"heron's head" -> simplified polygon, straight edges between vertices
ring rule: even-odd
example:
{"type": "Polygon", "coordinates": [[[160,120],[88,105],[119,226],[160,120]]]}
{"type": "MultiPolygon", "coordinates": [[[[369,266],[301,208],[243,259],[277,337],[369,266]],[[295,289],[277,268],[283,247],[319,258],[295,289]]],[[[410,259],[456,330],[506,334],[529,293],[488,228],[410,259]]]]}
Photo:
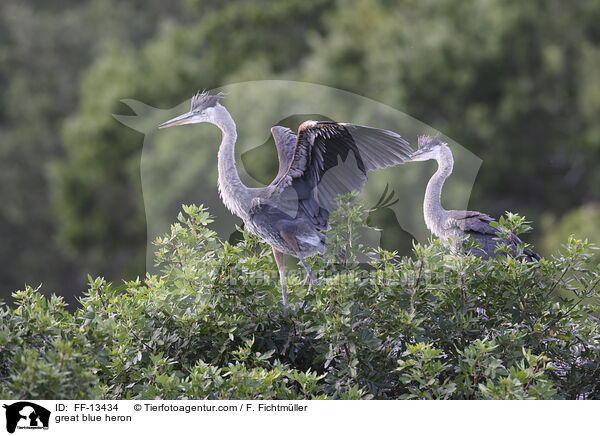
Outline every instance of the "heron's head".
{"type": "Polygon", "coordinates": [[[418,149],[409,157],[408,162],[420,161],[424,161],[432,159],[437,159],[441,156],[442,150],[448,145],[441,141],[439,133],[438,135],[432,136],[419,136],[418,141],[418,149]]]}
{"type": "Polygon", "coordinates": [[[159,128],[163,128],[180,125],[195,123],[207,122],[214,123],[216,115],[217,107],[220,106],[219,101],[223,97],[223,93],[218,93],[214,95],[210,95],[205,92],[199,92],[191,99],[191,107],[190,111],[163,123],[159,125],[159,128]]]}

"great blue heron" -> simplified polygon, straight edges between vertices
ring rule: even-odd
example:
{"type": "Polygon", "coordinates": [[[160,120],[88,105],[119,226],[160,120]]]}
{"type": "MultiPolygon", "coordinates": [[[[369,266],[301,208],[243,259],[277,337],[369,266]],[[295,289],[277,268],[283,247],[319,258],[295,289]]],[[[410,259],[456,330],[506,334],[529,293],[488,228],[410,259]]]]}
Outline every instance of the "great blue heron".
{"type": "MultiPolygon", "coordinates": [[[[470,248],[469,251],[486,259],[495,257],[497,244],[501,242],[507,243],[514,253],[515,246],[523,242],[515,235],[510,234],[509,239],[499,238],[500,229],[489,224],[495,220],[486,214],[474,211],[452,210],[445,210],[441,204],[441,192],[445,181],[453,171],[453,156],[449,147],[437,136],[419,136],[417,151],[412,154],[409,161],[424,161],[432,159],[437,161],[438,169],[428,182],[424,199],[423,209],[425,222],[428,229],[436,236],[452,243],[454,250],[459,250],[458,244],[460,244],[465,236],[477,242],[477,247],[470,248]]],[[[541,259],[539,255],[526,247],[521,256],[529,261],[541,259]]]]}
{"type": "Polygon", "coordinates": [[[315,279],[304,258],[324,252],[329,214],[335,207],[335,200],[338,195],[354,191],[360,192],[365,184],[367,172],[399,164],[405,161],[412,151],[407,142],[394,132],[354,124],[325,121],[306,121],[299,126],[297,136],[289,129],[279,126],[272,127],[271,132],[276,144],[279,163],[278,174],[269,186],[261,188],[249,188],[240,181],[235,162],[234,149],[237,136],[235,123],[229,113],[220,103],[223,94],[210,95],[206,93],[198,93],[192,98],[190,111],[161,124],[160,128],[185,124],[207,122],[215,125],[222,130],[222,140],[218,154],[218,185],[221,198],[228,209],[242,219],[248,229],[270,245],[279,271],[283,304],[288,307],[284,270],[284,253],[298,257],[306,270],[310,281],[308,293],[312,291],[315,279]]]}

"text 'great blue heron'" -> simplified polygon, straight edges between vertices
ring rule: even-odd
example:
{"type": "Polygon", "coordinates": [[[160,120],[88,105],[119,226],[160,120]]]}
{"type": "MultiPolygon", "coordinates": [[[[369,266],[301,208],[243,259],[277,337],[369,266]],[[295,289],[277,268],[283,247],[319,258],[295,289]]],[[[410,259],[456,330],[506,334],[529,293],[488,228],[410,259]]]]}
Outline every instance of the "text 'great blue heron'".
{"type": "MultiPolygon", "coordinates": [[[[445,180],[452,174],[454,160],[450,148],[437,136],[420,136],[418,142],[418,150],[411,155],[410,161],[424,161],[432,159],[437,161],[438,169],[428,182],[424,199],[423,212],[427,228],[436,236],[453,243],[453,249],[457,251],[461,248],[455,244],[461,244],[465,236],[477,242],[477,247],[469,249],[469,252],[487,259],[495,257],[497,244],[502,242],[506,243],[515,253],[516,245],[523,242],[515,235],[510,234],[508,239],[503,239],[499,237],[501,229],[490,225],[494,220],[486,214],[474,211],[450,210],[444,209],[441,204],[441,193],[445,180]]],[[[539,255],[530,249],[525,248],[522,254],[523,258],[530,261],[540,259],[539,255]]]]}
{"type": "Polygon", "coordinates": [[[297,136],[289,129],[279,126],[272,127],[271,132],[275,141],[279,163],[278,174],[269,186],[258,188],[249,188],[241,182],[235,163],[234,148],[237,137],[236,126],[228,111],[219,103],[223,94],[211,95],[199,93],[192,98],[190,111],[161,124],[160,128],[202,122],[212,123],[222,130],[222,140],[218,154],[218,185],[221,198],[228,209],[243,220],[249,230],[271,245],[280,276],[283,305],[288,306],[284,272],[284,253],[298,257],[306,270],[310,281],[308,294],[314,286],[314,277],[305,261],[307,257],[324,252],[329,214],[335,207],[336,196],[354,191],[361,192],[369,171],[396,165],[404,162],[412,151],[405,140],[394,132],[360,125],[325,121],[307,121],[299,126],[297,136]]]}

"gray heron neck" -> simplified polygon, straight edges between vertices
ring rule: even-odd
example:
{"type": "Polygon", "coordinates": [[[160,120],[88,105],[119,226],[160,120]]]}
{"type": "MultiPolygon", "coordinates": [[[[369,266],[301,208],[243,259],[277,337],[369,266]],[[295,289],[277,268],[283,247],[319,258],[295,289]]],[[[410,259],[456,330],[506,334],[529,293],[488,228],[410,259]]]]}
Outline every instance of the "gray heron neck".
{"type": "Polygon", "coordinates": [[[220,195],[226,207],[233,213],[243,219],[247,217],[252,197],[250,193],[250,189],[244,185],[239,176],[235,161],[235,144],[237,137],[236,125],[229,113],[224,107],[218,105],[217,116],[214,123],[222,130],[222,140],[218,154],[218,186],[220,195]]]}
{"type": "Polygon", "coordinates": [[[443,237],[443,229],[448,213],[442,206],[441,201],[441,193],[445,181],[452,172],[453,166],[453,159],[452,154],[449,148],[444,146],[441,150],[440,155],[436,160],[438,164],[438,169],[428,182],[425,194],[424,203],[424,217],[427,228],[437,237],[443,237]]]}

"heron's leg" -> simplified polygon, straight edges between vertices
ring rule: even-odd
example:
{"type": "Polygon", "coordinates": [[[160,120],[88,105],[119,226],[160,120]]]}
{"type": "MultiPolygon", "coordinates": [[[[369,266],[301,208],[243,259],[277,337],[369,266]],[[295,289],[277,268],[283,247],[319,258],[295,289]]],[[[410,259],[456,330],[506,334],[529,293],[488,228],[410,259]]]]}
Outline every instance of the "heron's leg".
{"type": "Polygon", "coordinates": [[[307,297],[311,294],[315,281],[315,279],[310,269],[306,263],[303,257],[299,255],[299,258],[302,264],[306,270],[307,272],[307,277],[309,280],[309,287],[302,305],[301,308],[304,309],[306,305],[307,301],[307,297]]]}
{"type": "Polygon", "coordinates": [[[293,233],[286,229],[287,230],[281,230],[280,233],[281,236],[288,245],[293,249],[297,256],[301,261],[308,274],[308,277],[310,281],[309,288],[304,301],[301,307],[303,310],[306,305],[306,298],[312,292],[314,280],[314,277],[308,266],[304,260],[303,256],[300,254],[300,250],[296,238],[293,233]]]}
{"type": "Polygon", "coordinates": [[[286,289],[285,277],[284,272],[284,254],[278,251],[273,247],[272,247],[275,260],[279,271],[281,287],[283,303],[284,306],[287,307],[289,306],[287,294],[286,289]]]}
{"type": "Polygon", "coordinates": [[[302,282],[302,286],[304,286],[308,283],[310,278],[308,274],[306,274],[306,275],[302,282]]]}

